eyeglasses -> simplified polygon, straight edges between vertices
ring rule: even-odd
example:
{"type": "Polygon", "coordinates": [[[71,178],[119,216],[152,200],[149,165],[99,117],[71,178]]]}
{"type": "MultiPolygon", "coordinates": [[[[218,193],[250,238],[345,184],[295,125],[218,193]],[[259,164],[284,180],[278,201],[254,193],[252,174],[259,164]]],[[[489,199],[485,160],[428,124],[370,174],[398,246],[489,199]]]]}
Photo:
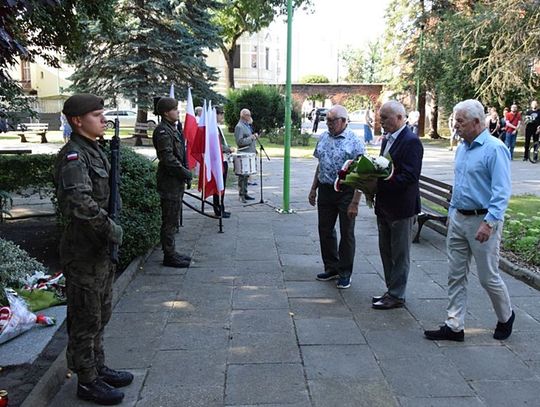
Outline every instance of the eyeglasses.
{"type": "Polygon", "coordinates": [[[336,118],[328,118],[327,116],[326,121],[328,123],[333,123],[337,121],[337,120],[341,120],[343,119],[338,117],[336,118]]]}

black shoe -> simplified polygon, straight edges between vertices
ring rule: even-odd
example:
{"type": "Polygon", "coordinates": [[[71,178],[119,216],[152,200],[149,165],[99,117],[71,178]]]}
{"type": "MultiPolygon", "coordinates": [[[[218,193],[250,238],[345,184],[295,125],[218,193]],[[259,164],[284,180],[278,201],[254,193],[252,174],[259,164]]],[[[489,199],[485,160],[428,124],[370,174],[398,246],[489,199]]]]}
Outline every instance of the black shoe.
{"type": "Polygon", "coordinates": [[[405,301],[400,299],[395,298],[388,294],[384,295],[381,299],[377,301],[372,303],[372,308],[380,310],[387,310],[397,308],[401,308],[405,305],[405,301]]]}
{"type": "Polygon", "coordinates": [[[247,185],[250,186],[256,186],[258,185],[257,182],[248,182],[247,185]]]}
{"type": "Polygon", "coordinates": [[[246,198],[244,196],[240,195],[239,198],[240,202],[245,203],[246,203],[246,198]]]}
{"type": "Polygon", "coordinates": [[[231,214],[230,212],[224,211],[222,217],[225,218],[230,218],[231,214]]]}
{"type": "Polygon", "coordinates": [[[320,281],[328,281],[339,278],[339,274],[338,273],[324,272],[325,273],[321,273],[317,274],[316,279],[320,281]]]}
{"type": "Polygon", "coordinates": [[[498,322],[495,331],[494,330],[493,338],[499,340],[504,340],[508,338],[511,334],[512,333],[513,325],[515,318],[515,314],[513,310],[511,316],[508,321],[504,323],[498,322]]]}
{"type": "Polygon", "coordinates": [[[102,366],[98,371],[99,378],[103,381],[109,385],[117,388],[126,386],[132,383],[134,376],[130,372],[124,371],[118,371],[111,369],[106,366],[102,366]]]}
{"type": "Polygon", "coordinates": [[[191,257],[187,255],[177,254],[177,257],[182,260],[185,261],[189,262],[193,259],[191,257]]]}
{"type": "Polygon", "coordinates": [[[464,331],[462,330],[458,332],[454,331],[446,325],[441,326],[439,330],[425,331],[424,330],[424,334],[427,339],[434,340],[446,340],[462,342],[464,341],[464,331]]]}
{"type": "Polygon", "coordinates": [[[245,200],[254,200],[255,198],[251,196],[247,195],[245,195],[245,200]]]}
{"type": "Polygon", "coordinates": [[[165,257],[163,261],[163,265],[167,267],[181,268],[185,268],[189,267],[190,263],[190,261],[184,260],[180,258],[175,256],[176,257],[165,257]]]}
{"type": "Polygon", "coordinates": [[[524,161],[528,161],[529,158],[528,157],[524,157],[523,160],[524,161]]]}
{"type": "Polygon", "coordinates": [[[81,399],[93,402],[102,405],[113,405],[120,404],[124,397],[124,393],[109,385],[99,378],[96,378],[95,380],[89,383],[78,383],[77,390],[77,397],[81,399]]]}

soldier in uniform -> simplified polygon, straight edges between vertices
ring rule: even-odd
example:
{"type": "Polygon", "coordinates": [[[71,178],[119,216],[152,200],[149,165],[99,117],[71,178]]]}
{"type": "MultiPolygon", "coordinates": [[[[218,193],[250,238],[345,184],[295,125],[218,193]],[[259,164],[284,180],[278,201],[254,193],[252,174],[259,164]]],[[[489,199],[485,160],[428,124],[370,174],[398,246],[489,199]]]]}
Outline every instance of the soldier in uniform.
{"type": "Polygon", "coordinates": [[[73,131],[70,139],[60,151],[55,162],[54,179],[59,208],[67,223],[60,244],[60,256],[66,281],[67,303],[67,323],[68,337],[67,357],[68,367],[78,375],[77,394],[79,398],[106,405],[119,404],[125,395],[115,388],[129,385],[133,379],[132,373],[112,370],[105,365],[103,342],[104,328],[112,314],[112,284],[116,268],[110,259],[109,250],[111,243],[121,245],[123,232],[121,227],[109,218],[107,211],[110,193],[109,178],[110,164],[96,140],[103,135],[106,128],[102,98],[89,94],[78,94],[66,99],[63,111],[73,131]]]}
{"type": "Polygon", "coordinates": [[[177,253],[175,247],[175,235],[178,229],[178,222],[185,185],[191,183],[191,172],[185,167],[185,149],[175,123],[178,119],[178,103],[174,98],[164,97],[159,100],[156,106],[157,113],[163,118],[153,133],[153,144],[156,150],[159,161],[157,175],[157,187],[161,200],[162,217],[161,234],[161,242],[164,255],[163,265],[168,267],[185,268],[189,266],[191,260],[189,256],[177,253]]]}

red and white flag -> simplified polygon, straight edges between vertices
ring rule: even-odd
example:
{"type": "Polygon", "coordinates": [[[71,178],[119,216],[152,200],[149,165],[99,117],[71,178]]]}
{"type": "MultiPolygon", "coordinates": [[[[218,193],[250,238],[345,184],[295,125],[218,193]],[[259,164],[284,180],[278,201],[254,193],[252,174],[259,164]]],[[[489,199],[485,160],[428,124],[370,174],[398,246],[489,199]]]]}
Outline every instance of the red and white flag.
{"type": "Polygon", "coordinates": [[[187,145],[188,165],[189,169],[193,169],[198,161],[195,157],[193,148],[195,143],[195,139],[197,134],[198,127],[194,111],[193,101],[190,88],[188,88],[188,94],[187,99],[186,112],[183,131],[185,140],[187,145]]]}
{"type": "Polygon", "coordinates": [[[220,139],[217,122],[217,116],[215,108],[210,105],[207,112],[206,119],[206,138],[204,160],[207,169],[206,176],[207,181],[215,180],[216,188],[217,192],[220,193],[224,190],[223,179],[223,158],[220,139]]]}

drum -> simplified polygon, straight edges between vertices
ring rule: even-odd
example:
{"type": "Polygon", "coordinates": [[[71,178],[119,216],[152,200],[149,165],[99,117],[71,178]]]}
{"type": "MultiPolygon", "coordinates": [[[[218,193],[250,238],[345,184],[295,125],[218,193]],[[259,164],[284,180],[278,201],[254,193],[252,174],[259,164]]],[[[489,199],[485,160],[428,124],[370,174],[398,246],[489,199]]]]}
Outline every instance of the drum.
{"type": "Polygon", "coordinates": [[[235,175],[249,175],[257,173],[256,153],[239,153],[237,154],[233,154],[233,159],[234,171],[235,175]]]}

